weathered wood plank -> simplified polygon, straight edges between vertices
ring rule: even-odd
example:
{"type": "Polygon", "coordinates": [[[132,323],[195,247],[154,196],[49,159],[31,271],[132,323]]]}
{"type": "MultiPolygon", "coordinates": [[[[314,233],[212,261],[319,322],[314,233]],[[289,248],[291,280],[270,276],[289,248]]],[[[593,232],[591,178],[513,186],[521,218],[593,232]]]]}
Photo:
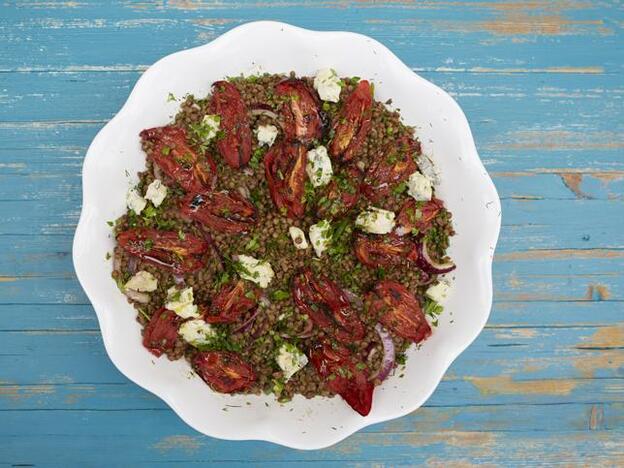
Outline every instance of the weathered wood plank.
{"type": "MultiPolygon", "coordinates": [[[[454,429],[439,431],[432,430],[423,423],[421,432],[361,432],[327,450],[310,452],[281,449],[268,444],[249,442],[225,442],[198,435],[184,426],[172,413],[164,411],[93,411],[61,412],[48,411],[44,412],[2,412],[5,423],[0,429],[0,434],[11,441],[1,461],[15,463],[34,463],[71,464],[87,459],[104,446],[107,450],[106,463],[161,462],[242,461],[251,460],[255,462],[290,461],[356,461],[415,464],[457,460],[483,464],[522,465],[535,463],[537,453],[541,464],[586,464],[585,453],[592,453],[592,463],[602,466],[616,466],[622,463],[622,432],[613,430],[589,430],[589,415],[586,415],[586,425],[560,433],[544,431],[482,431],[454,429]],[[30,441],[35,436],[38,442],[38,450],[32,450],[30,441]],[[58,417],[63,417],[65,424],[59,428],[58,417]]],[[[603,413],[610,409],[603,407],[603,413]]],[[[447,416],[452,421],[453,414],[447,416]]]]}
{"type": "Polygon", "coordinates": [[[0,450],[0,464],[90,465],[221,464],[236,466],[306,463],[313,466],[411,465],[424,464],[436,466],[553,464],[623,466],[624,376],[622,317],[622,200],[624,195],[622,54],[624,13],[618,2],[544,1],[414,2],[286,1],[271,6],[255,1],[54,2],[26,0],[3,5],[0,15],[0,42],[9,53],[0,55],[0,210],[3,222],[0,239],[0,436],[6,442],[0,450]],[[93,311],[74,278],[70,257],[72,236],[80,202],[80,167],[91,138],[122,104],[135,80],[149,63],[174,50],[201,44],[244,21],[267,18],[282,20],[317,29],[351,29],[374,36],[391,47],[410,66],[454,95],[470,120],[479,151],[504,200],[502,236],[494,268],[495,304],[487,329],[453,366],[425,407],[405,418],[366,429],[331,449],[318,452],[299,452],[257,442],[224,442],[200,436],[182,423],[160,400],[127,381],[105,356],[93,311]]]}
{"type": "Polygon", "coordinates": [[[162,3],[121,11],[101,5],[79,4],[74,8],[37,11],[10,7],[5,14],[10,21],[5,26],[13,51],[0,60],[0,69],[54,69],[79,66],[143,65],[173,51],[207,42],[234,26],[251,19],[275,19],[317,29],[342,30],[347,24],[353,29],[376,38],[388,45],[406,62],[427,69],[449,68],[465,70],[540,71],[600,73],[623,70],[616,54],[622,33],[617,21],[622,15],[615,5],[603,5],[599,8],[580,2],[538,2],[522,2],[515,8],[506,9],[495,3],[454,2],[422,7],[410,2],[384,4],[376,2],[294,2],[280,3],[269,9],[257,3],[239,2],[234,4],[182,2],[186,7],[178,8],[162,3]],[[93,50],[105,50],[106,54],[94,54],[93,50]],[[74,45],[89,44],[88,48],[74,45]],[[45,42],[46,48],[37,47],[45,42]]]}

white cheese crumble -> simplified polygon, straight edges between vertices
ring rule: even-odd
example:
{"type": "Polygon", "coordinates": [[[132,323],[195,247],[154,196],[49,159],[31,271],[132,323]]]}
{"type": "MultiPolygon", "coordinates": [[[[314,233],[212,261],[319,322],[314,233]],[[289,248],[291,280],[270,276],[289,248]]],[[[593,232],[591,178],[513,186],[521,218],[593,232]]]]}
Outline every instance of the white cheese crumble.
{"type": "Polygon", "coordinates": [[[145,207],[147,203],[145,199],[141,196],[135,188],[133,188],[128,191],[126,199],[126,203],[128,208],[132,210],[138,215],[142,212],[145,207]]]}
{"type": "Polygon", "coordinates": [[[167,294],[168,294],[165,308],[174,312],[179,316],[183,318],[199,318],[201,315],[198,310],[197,305],[193,304],[194,299],[193,296],[193,289],[190,287],[179,291],[175,286],[168,289],[167,294]]]}
{"type": "Polygon", "coordinates": [[[139,271],[125,283],[125,288],[128,289],[140,292],[154,292],[157,288],[157,279],[150,273],[146,271],[139,271]]]}
{"type": "Polygon", "coordinates": [[[331,242],[331,223],[327,220],[323,220],[318,223],[310,226],[309,231],[309,237],[317,257],[321,257],[323,253],[329,246],[331,242]]]}
{"type": "Polygon", "coordinates": [[[145,194],[145,199],[150,200],[155,207],[159,207],[167,196],[168,189],[159,179],[155,179],[148,187],[145,194]]]}
{"type": "Polygon", "coordinates": [[[279,349],[276,359],[278,366],[282,369],[284,376],[284,380],[287,381],[297,372],[307,365],[308,361],[307,356],[296,347],[289,343],[284,343],[279,349]]]}
{"type": "Polygon", "coordinates": [[[295,226],[291,226],[289,229],[289,233],[294,245],[298,249],[307,249],[309,245],[306,239],[304,231],[299,228],[295,226]]]}
{"type": "Polygon", "coordinates": [[[334,70],[329,68],[320,70],[317,73],[314,80],[314,87],[323,101],[338,102],[339,100],[341,88],[340,79],[334,70]]]}
{"type": "Polygon", "coordinates": [[[205,133],[203,134],[205,141],[210,141],[216,136],[218,131],[220,127],[220,116],[216,115],[208,114],[203,117],[202,122],[202,129],[205,133]]]}
{"type": "Polygon", "coordinates": [[[274,272],[269,262],[265,260],[259,260],[253,257],[245,255],[238,255],[237,259],[239,266],[237,270],[241,278],[251,281],[257,284],[262,288],[267,288],[274,276],[274,272]]]}
{"type": "Polygon", "coordinates": [[[193,319],[183,323],[179,329],[179,333],[185,341],[194,346],[201,346],[209,343],[213,337],[217,334],[212,326],[201,319],[193,319]]]}
{"type": "Polygon", "coordinates": [[[256,134],[258,141],[261,146],[265,145],[268,147],[272,146],[278,134],[278,130],[276,126],[272,125],[259,125],[256,130],[256,134]]]}
{"type": "Polygon", "coordinates": [[[439,174],[436,167],[431,159],[427,156],[423,154],[419,157],[417,162],[420,172],[431,180],[433,185],[439,184],[439,174]]]}
{"type": "Polygon", "coordinates": [[[433,194],[432,189],[432,184],[431,180],[427,177],[418,172],[413,172],[415,173],[411,174],[408,180],[408,194],[416,200],[419,201],[427,201],[431,199],[433,194]]]}
{"type": "Polygon", "coordinates": [[[327,149],[323,146],[319,146],[307,152],[307,159],[306,172],[313,186],[318,187],[323,186],[329,183],[332,177],[333,171],[330,157],[328,156],[327,149]]]}
{"type": "Polygon", "coordinates": [[[440,281],[439,283],[435,285],[428,288],[425,293],[429,298],[439,303],[444,301],[447,297],[450,290],[450,286],[448,282],[444,281],[440,281]]]}
{"type": "Polygon", "coordinates": [[[394,212],[374,207],[370,207],[365,211],[361,212],[357,217],[354,224],[363,231],[374,234],[386,234],[392,231],[395,225],[395,214],[394,212]]]}

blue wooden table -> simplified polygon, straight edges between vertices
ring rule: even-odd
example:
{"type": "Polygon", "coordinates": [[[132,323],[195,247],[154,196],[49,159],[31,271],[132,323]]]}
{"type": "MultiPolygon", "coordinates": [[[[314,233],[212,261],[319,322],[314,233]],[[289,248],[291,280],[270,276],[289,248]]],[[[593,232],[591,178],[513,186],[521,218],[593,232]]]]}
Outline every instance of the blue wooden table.
{"type": "Polygon", "coordinates": [[[107,466],[171,464],[210,462],[246,466],[250,464],[367,465],[426,464],[436,466],[534,464],[567,464],[624,465],[624,12],[620,1],[407,1],[294,1],[279,2],[153,1],[3,1],[0,10],[0,464],[107,466]],[[314,29],[358,31],[382,41],[416,71],[451,93],[466,111],[482,158],[501,193],[504,223],[494,268],[495,299],[490,321],[478,340],[456,361],[427,405],[407,417],[361,431],[340,444],[322,451],[302,452],[258,442],[225,442],[205,437],[188,428],[163,402],[128,381],[113,366],[104,352],[94,312],[75,278],[71,260],[71,241],[81,207],[81,163],[90,140],[122,105],[134,83],[149,64],[174,51],[205,43],[238,24],[256,19],[275,19],[314,29]]]}

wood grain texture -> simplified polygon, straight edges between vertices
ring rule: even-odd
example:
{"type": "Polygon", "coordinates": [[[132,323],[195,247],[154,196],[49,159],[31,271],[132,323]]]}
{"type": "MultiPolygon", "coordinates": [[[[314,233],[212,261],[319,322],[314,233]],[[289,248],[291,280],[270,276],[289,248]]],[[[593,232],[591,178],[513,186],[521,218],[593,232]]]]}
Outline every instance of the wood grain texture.
{"type": "Polygon", "coordinates": [[[210,463],[218,465],[394,466],[400,464],[438,466],[580,465],[623,466],[624,457],[624,9],[619,1],[544,0],[414,1],[407,0],[243,1],[184,0],[154,1],[68,1],[20,0],[0,4],[0,344],[0,465],[150,466],[210,463]],[[403,418],[367,428],[332,448],[304,453],[258,442],[227,442],[204,437],[189,429],[157,398],[128,381],[109,361],[103,348],[95,315],[75,277],[71,261],[71,241],[80,210],[82,161],[89,142],[122,105],[137,79],[150,63],[173,51],[205,43],[238,24],[259,19],[273,19],[321,30],[353,30],[383,41],[414,70],[448,91],[462,106],[471,124],[479,152],[502,197],[503,226],[494,266],[495,298],[490,321],[476,342],[457,359],[432,397],[421,409],[403,418]]]}

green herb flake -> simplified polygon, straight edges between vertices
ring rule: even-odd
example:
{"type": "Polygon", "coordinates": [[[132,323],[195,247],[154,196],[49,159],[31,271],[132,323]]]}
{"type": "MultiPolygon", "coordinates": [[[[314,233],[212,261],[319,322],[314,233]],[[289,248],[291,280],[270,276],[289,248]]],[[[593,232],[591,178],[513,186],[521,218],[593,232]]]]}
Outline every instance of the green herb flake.
{"type": "MultiPolygon", "coordinates": [[[[429,316],[435,319],[442,313],[444,309],[442,305],[433,300],[429,298],[426,298],[424,306],[424,313],[429,316]]],[[[437,323],[434,324],[437,325],[437,323]]]]}
{"type": "Polygon", "coordinates": [[[288,291],[280,290],[276,290],[271,293],[271,299],[275,301],[282,301],[287,299],[290,297],[290,293],[288,291]]]}

